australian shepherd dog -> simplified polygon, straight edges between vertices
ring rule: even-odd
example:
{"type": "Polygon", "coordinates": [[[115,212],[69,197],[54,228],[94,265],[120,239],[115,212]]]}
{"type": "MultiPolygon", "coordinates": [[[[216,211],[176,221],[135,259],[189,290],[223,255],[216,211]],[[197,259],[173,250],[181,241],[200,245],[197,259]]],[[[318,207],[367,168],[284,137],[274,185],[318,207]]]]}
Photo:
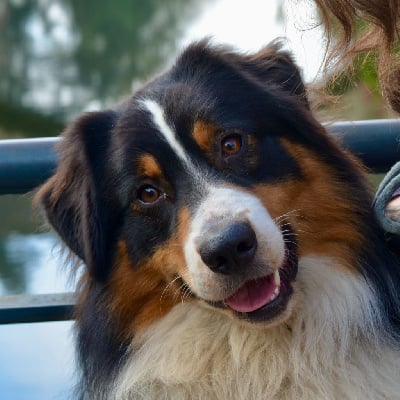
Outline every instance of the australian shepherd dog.
{"type": "Polygon", "coordinates": [[[390,251],[371,211],[371,192],[362,165],[333,141],[312,114],[300,73],[292,59],[276,42],[254,54],[243,54],[202,41],[188,47],[169,70],[112,109],[84,114],[67,128],[59,145],[59,167],[37,194],[49,221],[69,249],[86,265],[79,286],[76,313],[77,350],[81,374],[78,399],[172,399],[221,400],[400,399],[400,260],[390,251]]]}

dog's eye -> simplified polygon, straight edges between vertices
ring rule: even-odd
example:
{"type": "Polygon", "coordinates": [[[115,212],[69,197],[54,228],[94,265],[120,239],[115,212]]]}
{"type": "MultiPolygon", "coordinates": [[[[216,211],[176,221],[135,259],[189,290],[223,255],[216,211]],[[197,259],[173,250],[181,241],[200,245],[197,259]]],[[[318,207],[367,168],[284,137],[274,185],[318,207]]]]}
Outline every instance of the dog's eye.
{"type": "Polygon", "coordinates": [[[227,157],[238,154],[240,151],[242,147],[242,139],[240,135],[236,134],[231,134],[233,135],[226,136],[221,142],[221,149],[223,156],[227,157]]]}
{"type": "Polygon", "coordinates": [[[157,189],[150,185],[145,185],[138,190],[137,197],[142,203],[148,204],[155,203],[161,196],[162,198],[162,193],[157,189]]]}

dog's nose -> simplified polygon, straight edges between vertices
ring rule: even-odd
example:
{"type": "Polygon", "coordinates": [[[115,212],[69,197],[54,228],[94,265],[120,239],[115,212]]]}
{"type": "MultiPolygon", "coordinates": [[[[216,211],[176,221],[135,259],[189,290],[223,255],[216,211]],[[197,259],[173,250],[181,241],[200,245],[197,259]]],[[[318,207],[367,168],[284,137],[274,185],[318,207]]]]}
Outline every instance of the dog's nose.
{"type": "Polygon", "coordinates": [[[214,272],[224,274],[233,274],[246,266],[254,257],[257,247],[257,239],[254,231],[248,223],[242,222],[235,222],[214,236],[210,237],[200,245],[199,253],[204,263],[214,272]]]}

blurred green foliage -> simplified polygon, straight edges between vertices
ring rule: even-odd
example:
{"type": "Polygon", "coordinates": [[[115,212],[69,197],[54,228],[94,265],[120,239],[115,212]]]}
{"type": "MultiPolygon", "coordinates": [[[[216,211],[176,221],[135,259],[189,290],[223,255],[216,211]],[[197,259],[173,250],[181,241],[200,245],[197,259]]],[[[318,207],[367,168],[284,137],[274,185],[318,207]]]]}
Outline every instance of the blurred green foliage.
{"type": "Polygon", "coordinates": [[[198,11],[198,7],[206,0],[120,0],[116,1],[78,0],[2,0],[0,6],[0,135],[46,136],[59,133],[64,120],[90,107],[103,107],[130,93],[135,82],[144,80],[169,61],[176,48],[182,30],[198,11]]]}
{"type": "Polygon", "coordinates": [[[334,119],[348,119],[352,120],[359,119],[368,119],[387,118],[393,115],[387,106],[381,92],[376,66],[375,56],[372,52],[368,54],[357,56],[351,69],[343,72],[334,78],[329,80],[326,85],[327,94],[335,100],[323,107],[323,111],[334,119]]]}
{"type": "MultiPolygon", "coordinates": [[[[321,102],[324,104],[320,111],[331,119],[335,120],[340,119],[350,120],[388,118],[393,117],[393,113],[387,105],[384,98],[380,84],[377,67],[377,55],[375,51],[367,51],[354,57],[352,65],[344,67],[339,64],[336,66],[336,70],[324,83],[325,89],[327,94],[333,101],[321,102]]],[[[365,36],[369,29],[369,25],[366,21],[359,19],[357,22],[354,38],[365,36]]],[[[332,42],[335,43],[335,37],[332,42]]]]}

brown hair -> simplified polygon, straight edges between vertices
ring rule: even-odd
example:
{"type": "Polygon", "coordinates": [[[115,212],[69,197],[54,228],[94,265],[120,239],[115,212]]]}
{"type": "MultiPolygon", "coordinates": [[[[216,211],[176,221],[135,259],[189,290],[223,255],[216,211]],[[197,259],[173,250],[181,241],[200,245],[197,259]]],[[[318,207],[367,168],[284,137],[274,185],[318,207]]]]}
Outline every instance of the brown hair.
{"type": "Polygon", "coordinates": [[[400,77],[399,40],[400,0],[314,0],[320,12],[321,19],[326,30],[328,55],[327,60],[328,65],[341,66],[341,68],[350,66],[355,57],[372,51],[376,58],[378,74],[384,94],[393,110],[400,114],[400,77]]]}

